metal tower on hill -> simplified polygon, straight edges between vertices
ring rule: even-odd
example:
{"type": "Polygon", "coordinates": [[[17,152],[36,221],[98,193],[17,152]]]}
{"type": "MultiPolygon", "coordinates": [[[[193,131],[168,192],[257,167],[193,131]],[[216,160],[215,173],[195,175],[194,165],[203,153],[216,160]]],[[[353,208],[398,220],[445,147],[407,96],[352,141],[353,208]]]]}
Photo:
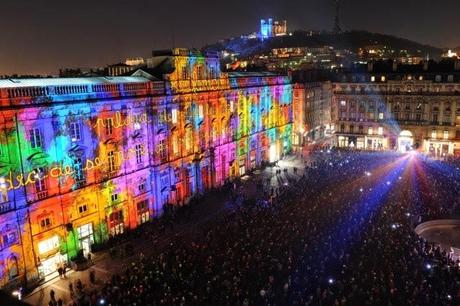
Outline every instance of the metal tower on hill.
{"type": "Polygon", "coordinates": [[[341,33],[342,31],[341,27],[340,26],[340,0],[335,0],[335,18],[333,32],[336,33],[341,33]]]}

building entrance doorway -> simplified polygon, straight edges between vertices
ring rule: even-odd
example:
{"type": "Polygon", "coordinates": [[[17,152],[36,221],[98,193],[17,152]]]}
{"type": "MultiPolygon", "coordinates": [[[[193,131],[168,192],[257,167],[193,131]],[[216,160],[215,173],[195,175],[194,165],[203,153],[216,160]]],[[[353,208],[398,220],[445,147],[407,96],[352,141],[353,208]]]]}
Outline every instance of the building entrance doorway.
{"type": "Polygon", "coordinates": [[[409,130],[404,130],[399,134],[398,141],[398,150],[399,152],[404,153],[411,151],[413,148],[414,143],[413,136],[412,132],[408,131],[409,130]]]}

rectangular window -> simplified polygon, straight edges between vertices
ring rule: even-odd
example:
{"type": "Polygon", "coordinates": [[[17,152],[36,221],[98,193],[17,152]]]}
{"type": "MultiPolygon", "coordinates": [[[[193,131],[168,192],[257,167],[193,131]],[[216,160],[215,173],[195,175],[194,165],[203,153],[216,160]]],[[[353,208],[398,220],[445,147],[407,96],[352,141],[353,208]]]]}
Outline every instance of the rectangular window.
{"type": "Polygon", "coordinates": [[[80,123],[78,122],[73,122],[71,123],[70,124],[70,135],[72,142],[79,141],[81,140],[81,130],[80,123]]]}
{"type": "Polygon", "coordinates": [[[37,193],[45,192],[46,191],[45,176],[45,171],[43,167],[40,167],[34,170],[35,174],[34,176],[35,182],[35,188],[37,193]]]}
{"type": "Polygon", "coordinates": [[[178,138],[175,134],[172,138],[172,147],[173,155],[177,155],[179,153],[179,149],[178,138]]]}
{"type": "Polygon", "coordinates": [[[167,158],[166,142],[165,139],[163,139],[159,141],[157,148],[158,153],[161,160],[163,160],[167,158]]]}
{"type": "Polygon", "coordinates": [[[192,136],[192,132],[190,128],[187,128],[186,132],[185,133],[185,149],[188,153],[189,152],[192,150],[192,143],[193,139],[192,136]]]}
{"type": "Polygon", "coordinates": [[[0,203],[3,203],[8,202],[8,189],[5,178],[4,177],[0,177],[0,203]]]}
{"type": "Polygon", "coordinates": [[[43,143],[40,129],[36,128],[31,130],[30,129],[29,136],[30,134],[30,139],[31,147],[34,148],[42,148],[43,143]]]}
{"type": "Polygon", "coordinates": [[[384,114],[385,113],[381,112],[379,114],[379,120],[383,120],[384,118],[384,114]]]}
{"type": "Polygon", "coordinates": [[[204,116],[204,109],[203,105],[199,105],[198,110],[200,119],[201,118],[205,117],[204,116]]]}
{"type": "Polygon", "coordinates": [[[437,135],[437,134],[436,130],[432,130],[431,134],[431,138],[436,139],[437,135]]]}
{"type": "Polygon", "coordinates": [[[116,164],[115,155],[114,151],[109,151],[107,155],[108,159],[108,168],[109,172],[112,172],[116,170],[116,164]]]}
{"type": "Polygon", "coordinates": [[[144,193],[146,189],[146,182],[147,181],[143,180],[138,184],[138,189],[139,193],[144,193]]]}
{"type": "Polygon", "coordinates": [[[111,196],[111,202],[113,203],[118,201],[118,195],[117,193],[113,193],[111,196]]]}
{"type": "Polygon", "coordinates": [[[42,230],[46,229],[52,226],[51,218],[49,217],[47,217],[40,220],[40,226],[42,230]]]}
{"type": "Polygon", "coordinates": [[[177,109],[172,109],[172,123],[175,124],[177,123],[178,118],[177,113],[177,109]]]}
{"type": "Polygon", "coordinates": [[[2,247],[5,248],[17,243],[18,242],[16,230],[11,230],[3,234],[2,235],[2,247]]]}
{"type": "Polygon", "coordinates": [[[378,135],[383,135],[383,127],[378,127],[378,135]]]}
{"type": "Polygon", "coordinates": [[[76,182],[83,182],[85,178],[84,177],[83,166],[84,168],[82,157],[78,157],[74,159],[74,178],[76,182]]]}
{"type": "Polygon", "coordinates": [[[57,249],[59,246],[59,237],[57,236],[53,236],[52,238],[42,241],[38,243],[38,252],[39,254],[43,254],[55,249],[57,249]]]}
{"type": "Polygon", "coordinates": [[[446,129],[443,133],[443,138],[447,140],[448,138],[449,140],[449,133],[446,129]]]}
{"type": "Polygon", "coordinates": [[[113,131],[113,119],[111,118],[106,118],[104,123],[105,129],[105,134],[108,136],[112,135],[113,131]]]}
{"type": "Polygon", "coordinates": [[[82,204],[84,205],[80,205],[78,208],[80,214],[83,214],[87,212],[88,208],[86,204],[82,204]]]}
{"type": "Polygon", "coordinates": [[[144,200],[137,203],[138,220],[138,224],[142,224],[148,221],[150,217],[149,214],[148,204],[148,200],[144,200]]]}
{"type": "Polygon", "coordinates": [[[368,129],[368,134],[371,135],[373,134],[373,129],[374,128],[370,127],[368,129]]]}
{"type": "Polygon", "coordinates": [[[135,147],[136,163],[139,164],[143,163],[143,145],[141,144],[137,144],[135,147]]]}
{"type": "Polygon", "coordinates": [[[438,122],[438,115],[437,114],[433,114],[433,122],[436,123],[438,122]]]}
{"type": "Polygon", "coordinates": [[[230,103],[230,112],[234,112],[234,101],[231,100],[230,103]]]}

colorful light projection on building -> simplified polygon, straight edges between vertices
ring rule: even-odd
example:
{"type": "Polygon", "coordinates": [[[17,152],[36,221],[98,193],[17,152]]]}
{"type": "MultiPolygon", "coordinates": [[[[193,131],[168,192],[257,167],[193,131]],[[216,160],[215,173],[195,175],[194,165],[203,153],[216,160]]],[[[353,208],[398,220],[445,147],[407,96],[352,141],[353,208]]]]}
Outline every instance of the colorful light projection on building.
{"type": "Polygon", "coordinates": [[[275,161],[291,149],[292,117],[292,86],[288,77],[269,74],[225,74],[220,72],[218,58],[184,53],[170,58],[175,68],[166,78],[162,85],[144,78],[87,78],[67,80],[56,79],[11,81],[0,81],[0,101],[3,106],[0,118],[0,286],[12,286],[25,280],[30,282],[56,271],[58,265],[99,247],[112,236],[118,235],[159,215],[167,203],[180,205],[188,201],[193,194],[217,186],[269,161],[275,161]]]}

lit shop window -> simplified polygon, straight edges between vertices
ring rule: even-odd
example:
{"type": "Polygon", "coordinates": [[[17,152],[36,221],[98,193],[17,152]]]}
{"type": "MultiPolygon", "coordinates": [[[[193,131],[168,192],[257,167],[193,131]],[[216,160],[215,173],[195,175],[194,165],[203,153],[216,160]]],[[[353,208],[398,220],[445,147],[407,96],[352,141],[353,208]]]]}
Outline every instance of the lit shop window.
{"type": "Polygon", "coordinates": [[[149,219],[148,200],[144,200],[137,203],[138,220],[138,224],[142,224],[148,221],[149,219]]]}
{"type": "Polygon", "coordinates": [[[374,128],[370,127],[368,129],[368,134],[371,135],[373,134],[373,129],[374,128]]]}
{"type": "Polygon", "coordinates": [[[371,76],[371,82],[375,82],[375,76],[371,76]]]}
{"type": "Polygon", "coordinates": [[[386,77],[385,76],[381,76],[381,82],[385,82],[386,81],[386,77]]]}
{"type": "Polygon", "coordinates": [[[444,139],[448,139],[449,137],[449,133],[446,129],[443,133],[443,137],[444,139]]]}
{"type": "Polygon", "coordinates": [[[378,135],[383,135],[383,127],[378,127],[378,135]]]}
{"type": "Polygon", "coordinates": [[[48,252],[58,248],[59,246],[59,237],[57,236],[53,236],[52,238],[42,241],[38,243],[38,248],[39,254],[44,254],[48,252]]]}
{"type": "Polygon", "coordinates": [[[230,112],[234,112],[234,101],[230,101],[230,112]]]}
{"type": "Polygon", "coordinates": [[[431,138],[436,139],[437,135],[437,134],[436,130],[432,130],[431,134],[431,138]]]}

